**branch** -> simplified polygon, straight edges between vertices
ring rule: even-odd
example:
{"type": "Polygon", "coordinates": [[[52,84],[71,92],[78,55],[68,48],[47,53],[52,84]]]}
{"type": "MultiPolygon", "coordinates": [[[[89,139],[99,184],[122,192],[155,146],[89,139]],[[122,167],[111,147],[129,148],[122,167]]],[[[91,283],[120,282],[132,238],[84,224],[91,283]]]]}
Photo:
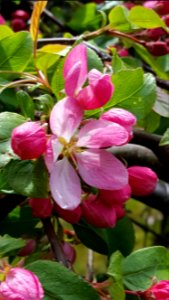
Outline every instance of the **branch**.
{"type": "Polygon", "coordinates": [[[44,227],[44,230],[47,236],[53,252],[54,257],[56,260],[57,261],[65,266],[65,267],[70,268],[70,266],[64,254],[61,243],[58,238],[55,232],[52,224],[50,218],[44,218],[46,219],[41,219],[42,222],[44,227]]]}

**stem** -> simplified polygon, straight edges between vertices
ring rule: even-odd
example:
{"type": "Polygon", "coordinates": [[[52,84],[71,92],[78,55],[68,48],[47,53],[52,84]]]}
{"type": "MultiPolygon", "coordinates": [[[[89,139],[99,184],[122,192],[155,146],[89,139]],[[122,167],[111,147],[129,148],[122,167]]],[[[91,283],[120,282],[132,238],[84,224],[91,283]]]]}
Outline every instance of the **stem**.
{"type": "Polygon", "coordinates": [[[93,280],[93,251],[90,249],[88,249],[87,260],[87,273],[86,277],[87,281],[92,282],[93,280]]]}
{"type": "Polygon", "coordinates": [[[44,218],[46,219],[41,219],[42,222],[44,227],[44,230],[47,236],[52,249],[55,260],[60,263],[64,265],[65,267],[70,268],[69,264],[63,252],[62,248],[61,243],[58,238],[55,232],[52,224],[50,218],[44,218]]]}
{"type": "Polygon", "coordinates": [[[139,292],[132,291],[128,290],[125,290],[125,293],[129,295],[137,296],[139,300],[141,300],[141,297],[139,292]]]}

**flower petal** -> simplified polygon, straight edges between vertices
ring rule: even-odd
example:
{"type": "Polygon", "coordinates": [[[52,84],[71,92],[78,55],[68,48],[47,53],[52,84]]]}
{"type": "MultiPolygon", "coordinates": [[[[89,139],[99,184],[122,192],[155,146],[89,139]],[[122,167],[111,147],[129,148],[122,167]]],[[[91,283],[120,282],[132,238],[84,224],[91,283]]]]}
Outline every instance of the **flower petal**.
{"type": "Polygon", "coordinates": [[[56,103],[51,112],[50,119],[50,127],[53,133],[57,135],[58,137],[62,137],[66,139],[67,142],[69,142],[72,136],[80,124],[83,116],[83,111],[82,109],[77,102],[77,101],[72,98],[68,97],[56,103]]]}
{"type": "Polygon", "coordinates": [[[94,187],[101,189],[114,190],[118,190],[122,188],[128,184],[128,175],[127,170],[125,167],[116,157],[104,150],[96,149],[92,149],[79,153],[75,154],[77,160],[79,173],[84,181],[88,184],[94,187]]]}
{"type": "Polygon", "coordinates": [[[44,157],[45,161],[45,163],[49,172],[51,172],[54,163],[57,159],[60,153],[62,152],[63,146],[58,140],[56,136],[54,135],[52,135],[50,139],[49,139],[47,143],[47,147],[46,152],[44,157]]]}
{"type": "Polygon", "coordinates": [[[50,178],[50,186],[52,195],[57,204],[62,208],[68,210],[73,210],[80,204],[81,200],[81,191],[80,180],[74,169],[69,162],[67,158],[62,159],[57,162],[56,162],[52,170],[50,178]]]}
{"type": "Polygon", "coordinates": [[[64,66],[64,77],[66,82],[65,83],[65,88],[67,95],[72,96],[80,89],[86,80],[87,78],[87,49],[85,45],[84,44],[80,44],[71,50],[66,59],[64,66]]]}
{"type": "Polygon", "coordinates": [[[87,110],[91,109],[95,109],[101,107],[109,101],[111,97],[114,90],[114,87],[111,81],[110,75],[106,74],[103,74],[98,71],[94,71],[94,75],[92,72],[93,70],[89,72],[89,81],[90,85],[82,89],[79,93],[76,98],[82,107],[87,110]]]}
{"type": "Polygon", "coordinates": [[[108,147],[126,144],[128,140],[128,133],[125,128],[121,126],[118,124],[107,121],[101,120],[91,120],[84,126],[82,128],[79,133],[79,139],[77,143],[77,146],[83,147],[96,148],[94,149],[108,147]]]}

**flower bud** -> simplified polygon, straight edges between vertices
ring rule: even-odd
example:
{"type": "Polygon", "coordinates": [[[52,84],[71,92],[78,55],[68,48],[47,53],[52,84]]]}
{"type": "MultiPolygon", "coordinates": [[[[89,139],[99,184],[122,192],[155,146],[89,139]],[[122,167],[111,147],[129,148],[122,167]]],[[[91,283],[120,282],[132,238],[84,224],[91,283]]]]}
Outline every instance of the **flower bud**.
{"type": "Polygon", "coordinates": [[[154,41],[159,40],[157,39],[161,38],[161,36],[166,35],[166,31],[163,29],[159,27],[157,28],[155,28],[146,30],[146,34],[148,38],[154,41]]]}
{"type": "Polygon", "coordinates": [[[133,166],[128,168],[129,179],[129,183],[131,187],[132,193],[133,195],[138,196],[145,196],[151,194],[154,190],[156,186],[157,182],[157,178],[158,180],[156,173],[149,168],[147,167],[133,166]]]}
{"type": "Polygon", "coordinates": [[[108,205],[101,199],[98,197],[90,194],[89,198],[82,203],[82,215],[86,220],[88,223],[96,227],[101,228],[113,227],[115,226],[118,219],[124,216],[125,213],[123,205],[121,203],[117,204],[112,204],[112,206],[108,205]]]}
{"type": "Polygon", "coordinates": [[[39,218],[46,218],[50,216],[51,216],[52,211],[53,207],[53,203],[51,202],[50,198],[31,198],[29,201],[29,205],[31,206],[32,210],[33,216],[39,218]]]}
{"type": "Polygon", "coordinates": [[[154,9],[158,14],[163,15],[169,14],[169,2],[165,0],[161,1],[163,0],[158,0],[160,1],[146,1],[144,4],[145,7],[152,9],[154,9]]]}
{"type": "Polygon", "coordinates": [[[54,210],[58,213],[59,217],[60,217],[69,223],[73,224],[78,223],[81,217],[82,213],[81,206],[79,206],[73,210],[67,210],[63,209],[58,205],[55,203],[54,204],[54,210]]]}
{"type": "Polygon", "coordinates": [[[35,250],[36,246],[36,241],[32,239],[28,240],[27,239],[26,245],[19,251],[18,256],[27,256],[29,255],[35,250]]]}
{"type": "Polygon", "coordinates": [[[150,42],[146,43],[146,47],[149,52],[153,55],[156,56],[160,56],[165,55],[169,53],[169,49],[166,43],[166,42],[161,41],[158,41],[154,42],[150,42]]]}
{"type": "Polygon", "coordinates": [[[13,19],[11,22],[11,26],[14,32],[16,32],[20,31],[25,30],[27,26],[24,20],[17,18],[13,19]]]}
{"type": "Polygon", "coordinates": [[[168,300],[169,298],[169,281],[167,280],[162,280],[155,284],[154,284],[148,289],[142,293],[144,299],[149,300],[168,300]]]}
{"type": "Polygon", "coordinates": [[[162,18],[166,25],[169,27],[169,15],[167,15],[162,18]]]}
{"type": "Polygon", "coordinates": [[[0,15],[0,25],[4,25],[5,24],[5,20],[1,14],[0,15]]]}
{"type": "Polygon", "coordinates": [[[39,300],[43,299],[44,295],[44,292],[40,282],[38,278],[35,274],[30,271],[17,267],[16,268],[12,268],[7,271],[5,281],[1,282],[0,287],[0,299],[9,300],[39,300]]]}
{"type": "Polygon", "coordinates": [[[129,56],[129,52],[128,49],[123,48],[119,50],[118,51],[118,55],[121,57],[128,57],[129,56]]]}
{"type": "Polygon", "coordinates": [[[99,193],[98,198],[101,199],[102,199],[102,201],[108,205],[112,206],[112,205],[117,203],[118,204],[122,204],[126,202],[131,196],[131,189],[129,185],[126,185],[125,187],[119,190],[100,190],[99,193]]]}
{"type": "Polygon", "coordinates": [[[70,243],[65,242],[62,244],[62,248],[65,255],[68,260],[71,264],[73,264],[76,258],[76,252],[74,248],[70,245],[70,243]]]}
{"type": "Polygon", "coordinates": [[[12,14],[12,19],[20,19],[25,21],[29,19],[30,15],[29,17],[29,13],[24,10],[19,9],[19,10],[14,11],[12,14]]]}
{"type": "Polygon", "coordinates": [[[47,142],[46,138],[45,129],[36,122],[27,122],[23,124],[22,124],[14,129],[12,132],[11,141],[11,146],[15,154],[17,154],[22,160],[33,159],[37,158],[45,152],[46,148],[46,142],[47,142]]]}
{"type": "Polygon", "coordinates": [[[102,120],[106,120],[108,121],[117,123],[125,128],[129,134],[129,141],[132,137],[132,133],[133,129],[132,128],[136,123],[136,118],[133,114],[128,111],[124,109],[118,108],[113,108],[109,110],[101,115],[100,119],[102,120]]]}

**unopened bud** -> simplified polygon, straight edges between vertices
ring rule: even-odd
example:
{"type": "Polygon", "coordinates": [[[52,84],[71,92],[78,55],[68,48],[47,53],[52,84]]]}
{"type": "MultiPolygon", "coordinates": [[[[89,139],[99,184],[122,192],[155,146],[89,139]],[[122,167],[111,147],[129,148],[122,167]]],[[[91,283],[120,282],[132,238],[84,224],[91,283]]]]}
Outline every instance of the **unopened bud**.
{"type": "Polygon", "coordinates": [[[31,198],[29,201],[29,205],[31,206],[32,210],[33,216],[39,218],[46,218],[50,216],[51,216],[52,211],[53,207],[53,203],[51,202],[50,198],[31,198]]]}
{"type": "Polygon", "coordinates": [[[160,56],[165,55],[169,53],[169,49],[166,43],[167,42],[160,41],[156,41],[158,42],[147,42],[146,45],[145,45],[148,50],[152,55],[156,56],[160,56]]]}
{"type": "Polygon", "coordinates": [[[167,280],[162,280],[155,284],[154,284],[148,289],[142,293],[143,296],[145,300],[168,300],[169,298],[169,281],[167,280]]]}

